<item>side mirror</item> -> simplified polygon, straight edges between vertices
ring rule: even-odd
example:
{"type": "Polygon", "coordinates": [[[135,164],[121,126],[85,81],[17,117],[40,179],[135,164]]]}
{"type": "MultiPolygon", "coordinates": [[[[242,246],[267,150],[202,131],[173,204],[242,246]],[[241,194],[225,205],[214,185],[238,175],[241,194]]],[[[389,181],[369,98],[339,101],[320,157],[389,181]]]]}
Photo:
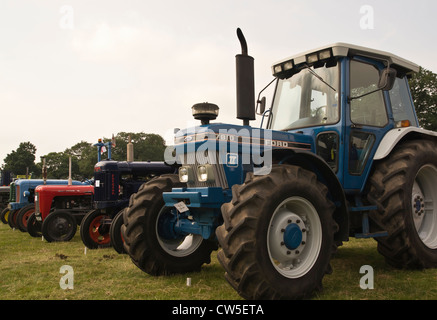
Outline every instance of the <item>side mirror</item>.
{"type": "Polygon", "coordinates": [[[262,97],[260,101],[259,98],[257,101],[256,112],[258,115],[262,115],[264,112],[265,111],[266,99],[265,97],[262,97]]]}
{"type": "Polygon", "coordinates": [[[395,69],[391,68],[387,68],[383,70],[379,80],[378,87],[380,89],[384,91],[388,91],[392,89],[396,78],[397,72],[395,69]]]}

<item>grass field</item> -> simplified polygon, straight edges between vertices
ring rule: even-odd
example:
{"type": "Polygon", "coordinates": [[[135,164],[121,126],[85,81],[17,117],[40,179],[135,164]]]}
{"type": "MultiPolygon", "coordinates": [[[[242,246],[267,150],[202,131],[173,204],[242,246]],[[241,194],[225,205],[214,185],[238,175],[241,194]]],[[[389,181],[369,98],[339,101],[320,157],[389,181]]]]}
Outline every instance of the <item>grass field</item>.
{"type": "MultiPolygon", "coordinates": [[[[0,300],[178,300],[236,300],[241,299],[224,279],[224,272],[216,258],[216,253],[212,253],[212,263],[203,267],[201,272],[164,277],[153,277],[143,272],[135,266],[127,255],[121,255],[111,248],[92,250],[85,250],[78,231],[72,241],[64,243],[49,243],[39,238],[32,238],[27,234],[0,223],[0,300]],[[59,272],[63,265],[69,265],[74,273],[73,289],[61,289],[61,283],[65,284],[61,277],[73,274],[59,272]],[[187,286],[187,278],[191,278],[191,286],[187,286]]],[[[437,269],[413,271],[395,269],[388,266],[376,250],[376,243],[373,239],[363,240],[352,240],[339,248],[336,256],[332,261],[333,273],[324,277],[324,290],[313,297],[314,300],[430,300],[437,299],[437,269]],[[361,289],[360,279],[370,274],[359,271],[363,265],[371,266],[374,274],[374,289],[361,289]]]]}

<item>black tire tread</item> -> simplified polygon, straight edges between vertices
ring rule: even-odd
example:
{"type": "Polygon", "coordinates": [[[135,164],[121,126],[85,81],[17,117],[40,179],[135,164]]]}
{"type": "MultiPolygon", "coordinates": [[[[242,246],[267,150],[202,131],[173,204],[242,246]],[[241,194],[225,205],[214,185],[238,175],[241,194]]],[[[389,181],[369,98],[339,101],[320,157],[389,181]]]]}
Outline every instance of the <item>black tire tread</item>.
{"type": "MultiPolygon", "coordinates": [[[[328,192],[326,186],[318,182],[315,174],[295,166],[282,165],[273,167],[271,174],[264,176],[256,176],[249,172],[245,184],[232,187],[233,197],[231,202],[222,205],[222,213],[225,223],[216,229],[216,234],[222,249],[218,253],[218,260],[226,271],[225,278],[230,284],[244,299],[290,299],[287,293],[280,292],[268,284],[259,267],[256,255],[257,237],[257,226],[263,217],[262,213],[256,213],[262,205],[275,191],[281,182],[295,179],[309,181],[318,188],[319,193],[326,196],[328,192]]],[[[330,201],[326,201],[325,207],[332,215],[336,206],[330,201]]],[[[300,292],[298,296],[294,296],[291,298],[303,298],[312,294],[314,290],[307,292],[300,292]]],[[[333,234],[338,230],[338,226],[332,218],[332,230],[333,234]]],[[[337,247],[333,241],[331,256],[335,253],[337,247]]],[[[320,290],[322,286],[321,280],[316,286],[315,290],[320,290]]],[[[328,274],[331,270],[329,263],[324,272],[328,274]]]]}

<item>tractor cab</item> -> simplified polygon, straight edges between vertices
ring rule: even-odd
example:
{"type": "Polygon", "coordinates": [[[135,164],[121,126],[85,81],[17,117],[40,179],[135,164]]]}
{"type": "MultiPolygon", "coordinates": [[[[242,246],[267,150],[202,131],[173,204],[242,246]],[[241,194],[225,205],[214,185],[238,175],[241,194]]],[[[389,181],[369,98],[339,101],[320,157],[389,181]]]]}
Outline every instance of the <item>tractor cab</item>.
{"type": "Polygon", "coordinates": [[[374,156],[383,138],[390,130],[409,127],[419,127],[408,85],[407,78],[419,69],[417,65],[389,53],[342,43],[337,43],[319,49],[296,55],[272,66],[272,73],[278,79],[272,105],[264,114],[268,115],[267,128],[272,130],[312,136],[315,148],[314,152],[328,163],[343,185],[346,193],[356,193],[362,191],[374,156]]]}

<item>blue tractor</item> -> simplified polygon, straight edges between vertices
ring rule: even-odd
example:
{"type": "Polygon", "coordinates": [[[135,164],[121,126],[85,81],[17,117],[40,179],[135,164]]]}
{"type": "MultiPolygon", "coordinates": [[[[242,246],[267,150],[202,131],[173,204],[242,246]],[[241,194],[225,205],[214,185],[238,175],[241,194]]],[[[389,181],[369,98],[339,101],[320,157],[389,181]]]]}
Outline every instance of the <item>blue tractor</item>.
{"type": "Polygon", "coordinates": [[[210,261],[210,253],[219,247],[218,259],[225,270],[225,278],[241,296],[248,299],[294,299],[308,297],[321,288],[324,275],[331,272],[330,261],[339,246],[350,238],[374,238],[378,243],[378,250],[392,266],[414,268],[437,268],[437,134],[419,127],[407,79],[419,69],[418,65],[389,53],[349,44],[337,43],[290,57],[272,65],[275,89],[271,107],[265,111],[265,99],[259,99],[255,108],[253,58],[248,55],[246,41],[239,28],[237,32],[243,52],[236,56],[237,84],[237,118],[243,120],[243,126],[209,122],[218,116],[218,107],[207,102],[192,106],[193,116],[201,121],[200,126],[179,131],[176,135],[174,161],[181,164],[178,175],[164,175],[148,182],[132,197],[124,215],[123,233],[125,249],[138,267],[151,275],[159,275],[194,271],[210,261]],[[266,120],[264,129],[251,127],[248,122],[254,120],[256,111],[266,120]]]}

